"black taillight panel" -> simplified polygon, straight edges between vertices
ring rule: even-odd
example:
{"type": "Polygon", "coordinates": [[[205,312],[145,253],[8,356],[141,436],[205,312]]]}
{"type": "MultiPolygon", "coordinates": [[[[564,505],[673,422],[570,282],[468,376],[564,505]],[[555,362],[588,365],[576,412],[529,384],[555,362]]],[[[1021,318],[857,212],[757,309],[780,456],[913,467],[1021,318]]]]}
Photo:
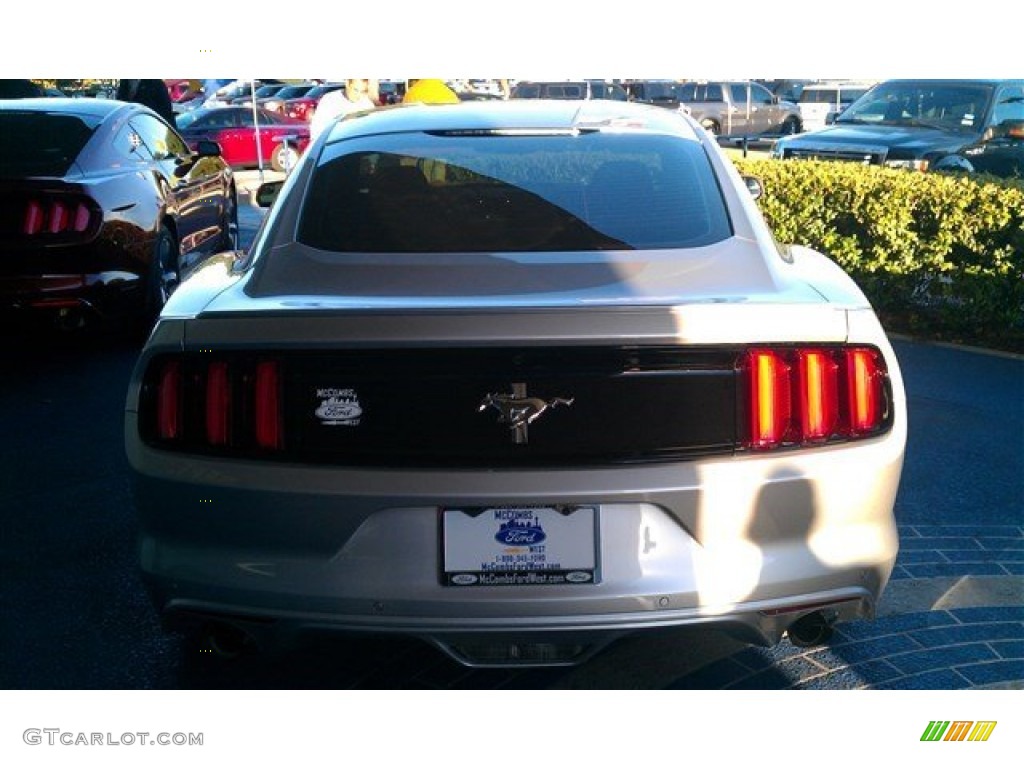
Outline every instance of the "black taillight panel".
{"type": "Polygon", "coordinates": [[[102,211],[97,202],[87,195],[75,192],[41,190],[37,192],[14,196],[6,196],[1,200],[3,212],[0,216],[0,238],[15,242],[31,243],[39,246],[72,244],[87,241],[93,238],[99,230],[103,219],[102,211]]]}
{"type": "Polygon", "coordinates": [[[262,401],[257,382],[263,377],[265,383],[270,370],[275,379],[280,376],[278,359],[264,356],[220,356],[199,354],[157,356],[150,362],[144,377],[140,399],[140,434],[145,442],[165,449],[215,455],[262,455],[282,448],[281,429],[276,429],[268,441],[266,425],[268,417],[276,427],[280,419],[280,403],[266,401],[268,387],[264,382],[262,401]]]}
{"type": "Polygon", "coordinates": [[[143,441],[162,449],[208,455],[263,458],[348,466],[490,468],[603,465],[679,461],[751,451],[802,449],[877,436],[889,430],[893,422],[891,386],[882,352],[871,346],[819,345],[759,345],[739,347],[621,347],[352,350],[262,353],[187,353],[154,357],[143,379],[139,425],[143,441]],[[560,402],[525,429],[514,430],[494,401],[519,397],[536,398],[541,403],[560,402]]]}

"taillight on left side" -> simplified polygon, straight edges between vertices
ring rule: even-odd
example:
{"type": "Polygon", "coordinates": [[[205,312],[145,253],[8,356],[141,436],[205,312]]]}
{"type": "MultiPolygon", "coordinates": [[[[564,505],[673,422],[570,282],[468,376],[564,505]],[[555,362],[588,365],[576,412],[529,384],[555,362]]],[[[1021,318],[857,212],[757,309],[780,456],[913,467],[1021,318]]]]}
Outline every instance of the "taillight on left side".
{"type": "Polygon", "coordinates": [[[282,445],[280,382],[278,364],[272,361],[260,361],[256,366],[254,381],[254,430],[256,442],[260,448],[271,449],[280,449],[282,445]]]}
{"type": "Polygon", "coordinates": [[[156,435],[160,441],[173,441],[178,439],[182,432],[182,415],[181,402],[182,384],[181,365],[179,360],[169,360],[163,364],[157,377],[155,402],[156,416],[156,435]]]}
{"type": "Polygon", "coordinates": [[[221,357],[204,355],[163,356],[154,360],[144,379],[140,409],[140,428],[144,441],[161,448],[201,453],[228,454],[264,453],[284,449],[284,436],[281,391],[281,364],[278,360],[266,359],[221,357]]]}
{"type": "Polygon", "coordinates": [[[212,446],[225,446],[230,444],[232,420],[232,383],[228,364],[223,361],[214,361],[209,364],[206,371],[205,402],[205,432],[207,442],[212,446]]]}

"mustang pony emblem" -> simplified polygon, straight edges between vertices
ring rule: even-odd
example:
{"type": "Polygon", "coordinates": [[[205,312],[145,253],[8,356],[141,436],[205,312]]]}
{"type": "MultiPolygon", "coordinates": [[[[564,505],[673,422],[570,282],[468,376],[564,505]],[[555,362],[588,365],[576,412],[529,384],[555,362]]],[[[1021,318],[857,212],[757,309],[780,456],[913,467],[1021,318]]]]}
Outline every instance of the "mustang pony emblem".
{"type": "Polygon", "coordinates": [[[477,411],[482,412],[492,407],[499,412],[499,423],[508,423],[514,434],[515,443],[522,444],[527,442],[527,427],[549,409],[562,405],[571,406],[576,398],[553,397],[549,400],[526,396],[526,384],[514,383],[512,394],[487,394],[480,403],[477,411]]]}

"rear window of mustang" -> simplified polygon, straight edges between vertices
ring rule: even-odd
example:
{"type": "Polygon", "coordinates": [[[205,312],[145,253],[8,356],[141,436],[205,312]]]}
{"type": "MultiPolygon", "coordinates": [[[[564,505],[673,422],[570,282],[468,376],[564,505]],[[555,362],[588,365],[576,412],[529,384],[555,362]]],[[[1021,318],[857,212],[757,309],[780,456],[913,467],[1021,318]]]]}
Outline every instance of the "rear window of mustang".
{"type": "Polygon", "coordinates": [[[53,176],[64,176],[93,133],[99,121],[94,119],[72,115],[25,111],[2,111],[0,118],[0,176],[18,175],[53,176]]]}
{"type": "Polygon", "coordinates": [[[540,135],[481,132],[365,137],[329,145],[310,181],[302,206],[296,239],[313,248],[342,253],[458,253],[692,248],[712,244],[732,235],[723,198],[705,151],[697,142],[667,135],[593,131],[540,135]]]}

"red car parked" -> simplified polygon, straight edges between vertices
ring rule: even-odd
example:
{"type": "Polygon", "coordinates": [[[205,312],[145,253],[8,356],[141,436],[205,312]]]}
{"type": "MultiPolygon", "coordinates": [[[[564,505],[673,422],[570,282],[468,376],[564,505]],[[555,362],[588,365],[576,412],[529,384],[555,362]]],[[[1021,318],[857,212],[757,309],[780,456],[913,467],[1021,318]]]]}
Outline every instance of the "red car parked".
{"type": "Polygon", "coordinates": [[[309,126],[306,122],[262,109],[257,108],[255,118],[253,107],[228,107],[202,108],[178,115],[177,127],[190,146],[196,146],[200,140],[216,141],[220,146],[224,160],[234,169],[259,167],[259,158],[278,172],[293,168],[310,140],[309,126]],[[259,126],[259,156],[257,152],[257,122],[259,126]]]}
{"type": "Polygon", "coordinates": [[[285,101],[283,107],[283,111],[285,115],[308,122],[312,120],[313,115],[322,97],[329,92],[344,89],[344,83],[332,83],[317,86],[311,89],[303,96],[285,101]]]}

